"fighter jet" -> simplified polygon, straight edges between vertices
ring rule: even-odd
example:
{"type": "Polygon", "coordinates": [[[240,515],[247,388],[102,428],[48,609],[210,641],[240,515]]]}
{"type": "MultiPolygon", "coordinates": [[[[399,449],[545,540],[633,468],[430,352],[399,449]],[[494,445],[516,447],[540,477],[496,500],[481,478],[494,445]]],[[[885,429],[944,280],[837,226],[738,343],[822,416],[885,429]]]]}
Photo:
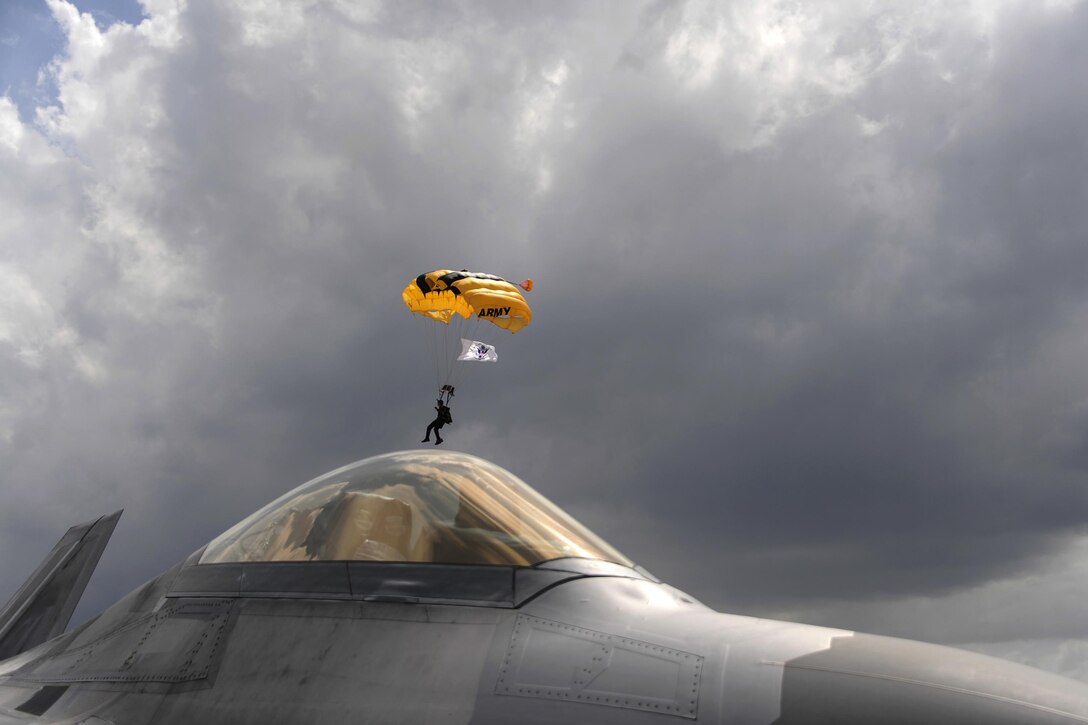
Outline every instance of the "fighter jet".
{"type": "Polygon", "coordinates": [[[71,529],[0,615],[0,723],[55,723],[107,725],[194,723],[596,724],[841,725],[1048,725],[1088,723],[1088,686],[1042,671],[955,649],[839,630],[718,613],[640,568],[506,470],[462,453],[410,451],[369,458],[314,479],[268,505],[82,626],[60,635],[118,515],[71,529]]]}

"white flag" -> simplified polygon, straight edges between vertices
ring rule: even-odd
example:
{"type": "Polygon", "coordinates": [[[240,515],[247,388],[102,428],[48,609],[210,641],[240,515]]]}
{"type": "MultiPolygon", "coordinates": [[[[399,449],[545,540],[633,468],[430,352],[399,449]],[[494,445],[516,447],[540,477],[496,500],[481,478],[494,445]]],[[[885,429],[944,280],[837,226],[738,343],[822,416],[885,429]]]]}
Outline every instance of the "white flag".
{"type": "Polygon", "coordinates": [[[494,346],[481,342],[461,338],[462,346],[462,353],[457,359],[460,361],[487,361],[494,362],[498,360],[496,349],[494,346]]]}

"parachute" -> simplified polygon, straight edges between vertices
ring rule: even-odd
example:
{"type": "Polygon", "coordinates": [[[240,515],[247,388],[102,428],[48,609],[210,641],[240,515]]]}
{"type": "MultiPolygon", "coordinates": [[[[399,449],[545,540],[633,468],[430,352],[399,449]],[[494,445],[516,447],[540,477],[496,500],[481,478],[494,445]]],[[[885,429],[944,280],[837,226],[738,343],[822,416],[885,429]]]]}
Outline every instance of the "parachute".
{"type": "Polygon", "coordinates": [[[532,312],[520,290],[529,291],[534,286],[531,279],[515,284],[497,276],[485,273],[442,269],[419,275],[404,288],[402,298],[407,308],[425,324],[432,349],[440,399],[444,396],[447,403],[462,375],[466,363],[457,363],[463,339],[474,343],[481,321],[515,334],[531,323],[532,312]]]}

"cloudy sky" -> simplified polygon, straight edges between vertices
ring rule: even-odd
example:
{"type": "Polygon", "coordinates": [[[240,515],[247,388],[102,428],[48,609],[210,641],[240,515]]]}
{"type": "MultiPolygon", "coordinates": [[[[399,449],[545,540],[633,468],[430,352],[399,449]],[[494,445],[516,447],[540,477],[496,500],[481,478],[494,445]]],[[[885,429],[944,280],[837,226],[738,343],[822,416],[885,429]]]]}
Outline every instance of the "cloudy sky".
{"type": "Polygon", "coordinates": [[[425,335],[400,302],[402,286],[424,270],[465,267],[536,282],[533,327],[500,341],[501,363],[473,374],[456,399],[447,445],[503,464],[653,572],[718,609],[962,645],[1088,679],[1088,79],[1088,2],[1064,0],[865,1],[469,2],[14,0],[0,8],[0,560],[0,597],[12,592],[69,525],[123,507],[126,512],[76,617],[89,616],[285,490],[343,463],[417,444],[430,417],[434,378],[425,335]]]}

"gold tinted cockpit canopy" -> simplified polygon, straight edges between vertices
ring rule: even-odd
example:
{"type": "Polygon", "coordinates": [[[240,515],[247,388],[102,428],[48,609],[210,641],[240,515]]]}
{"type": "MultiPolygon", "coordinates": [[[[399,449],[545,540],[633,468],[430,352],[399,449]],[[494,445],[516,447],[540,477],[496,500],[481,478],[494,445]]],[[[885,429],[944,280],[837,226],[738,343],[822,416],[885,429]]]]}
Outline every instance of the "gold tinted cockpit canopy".
{"type": "Polygon", "coordinates": [[[477,457],[453,452],[408,451],[378,456],[343,467],[300,486],[225,532],[207,546],[199,563],[298,561],[374,561],[528,566],[553,559],[571,557],[597,559],[629,566],[633,563],[506,470],[477,457]]]}

